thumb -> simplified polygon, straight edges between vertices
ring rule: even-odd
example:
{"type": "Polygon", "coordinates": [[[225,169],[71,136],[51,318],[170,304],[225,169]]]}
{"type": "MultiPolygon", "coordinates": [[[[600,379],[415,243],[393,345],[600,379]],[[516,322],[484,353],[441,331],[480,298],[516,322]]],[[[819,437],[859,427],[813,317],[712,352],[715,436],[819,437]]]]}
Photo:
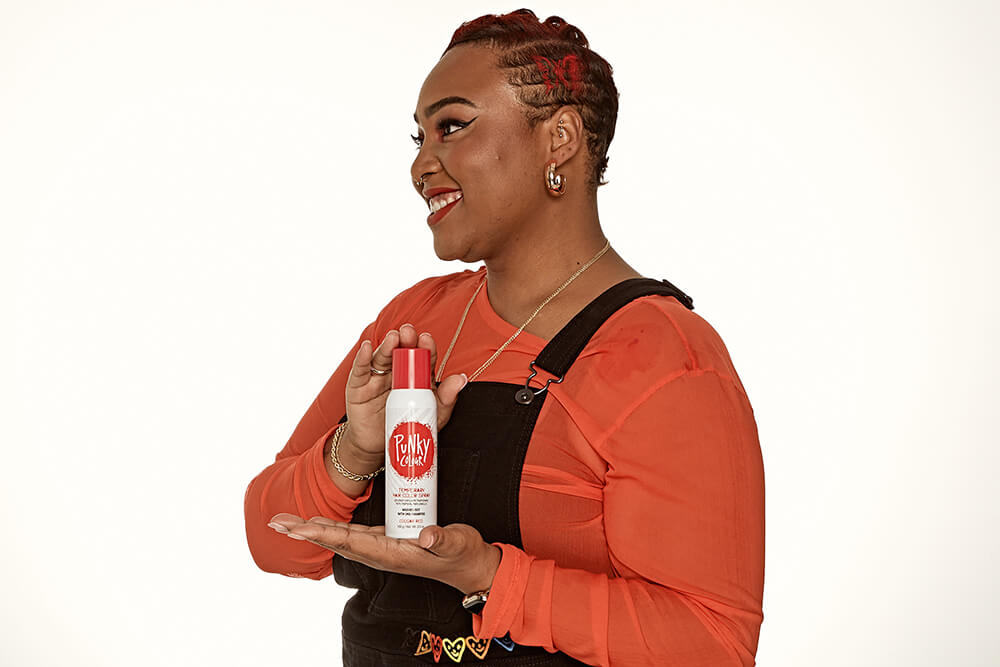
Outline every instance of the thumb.
{"type": "Polygon", "coordinates": [[[467,376],[463,374],[447,376],[437,387],[436,396],[438,403],[438,430],[442,429],[447,423],[455,405],[459,393],[468,383],[467,376]]]}
{"type": "Polygon", "coordinates": [[[441,548],[444,544],[444,532],[439,526],[431,525],[423,528],[418,537],[418,543],[421,547],[439,555],[441,548]]]}

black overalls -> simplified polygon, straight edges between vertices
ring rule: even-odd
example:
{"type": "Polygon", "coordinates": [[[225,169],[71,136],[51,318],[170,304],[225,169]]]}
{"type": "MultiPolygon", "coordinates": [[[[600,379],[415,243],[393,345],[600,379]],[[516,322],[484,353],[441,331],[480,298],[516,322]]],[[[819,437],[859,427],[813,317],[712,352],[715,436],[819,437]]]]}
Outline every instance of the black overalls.
{"type": "MultiPolygon", "coordinates": [[[[525,385],[490,382],[470,382],[460,391],[448,424],[438,433],[438,525],[463,522],[478,529],[487,543],[500,542],[522,548],[518,504],[522,467],[535,423],[551,382],[560,382],[593,334],[615,311],[637,298],[648,295],[672,295],[688,308],[693,308],[690,298],[668,282],[636,277],[612,286],[584,308],[552,339],[525,371],[525,385]],[[541,389],[528,385],[539,369],[550,375],[541,389]]],[[[487,663],[509,666],[585,664],[559,652],[552,654],[539,647],[515,645],[509,638],[477,640],[473,635],[471,614],[461,607],[462,592],[437,580],[380,571],[336,555],[333,560],[335,581],[340,585],[360,589],[346,604],[343,614],[343,664],[347,667],[414,665],[438,662],[487,663]]],[[[369,499],[357,507],[351,521],[366,525],[384,525],[384,476],[377,476],[369,499]]]]}

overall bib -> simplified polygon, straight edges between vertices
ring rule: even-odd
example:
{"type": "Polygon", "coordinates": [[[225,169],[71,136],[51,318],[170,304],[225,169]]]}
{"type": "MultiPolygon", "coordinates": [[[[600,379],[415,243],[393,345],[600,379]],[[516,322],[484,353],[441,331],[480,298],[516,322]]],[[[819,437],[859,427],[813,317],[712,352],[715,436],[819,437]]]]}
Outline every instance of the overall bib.
{"type": "MultiPolygon", "coordinates": [[[[464,522],[478,529],[487,543],[503,542],[523,549],[519,521],[519,492],[522,467],[538,414],[546,397],[548,384],[560,381],[598,328],[616,311],[636,298],[649,295],[673,296],[688,308],[693,308],[691,299],[669,282],[636,277],[614,285],[586,306],[550,341],[526,370],[525,385],[492,382],[470,382],[460,391],[448,424],[438,433],[438,526],[464,522]],[[528,385],[540,368],[552,376],[540,390],[528,385]]],[[[397,666],[442,663],[488,663],[507,667],[585,665],[561,652],[549,653],[540,647],[518,645],[506,638],[478,639],[473,635],[471,614],[460,606],[463,595],[459,590],[436,580],[380,571],[336,555],[332,564],[336,582],[359,591],[346,603],[343,614],[343,664],[347,667],[397,666]]],[[[355,509],[352,522],[366,525],[384,525],[384,476],[377,476],[370,498],[355,509]]]]}

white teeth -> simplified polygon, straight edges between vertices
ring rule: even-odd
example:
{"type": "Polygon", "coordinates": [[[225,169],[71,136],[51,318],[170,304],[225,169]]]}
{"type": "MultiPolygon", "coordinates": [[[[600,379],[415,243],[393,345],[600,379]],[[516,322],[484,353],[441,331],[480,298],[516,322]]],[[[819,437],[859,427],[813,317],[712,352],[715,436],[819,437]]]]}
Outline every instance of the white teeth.
{"type": "Polygon", "coordinates": [[[455,201],[462,198],[462,191],[455,191],[436,196],[430,199],[428,203],[431,212],[435,212],[455,201]]]}

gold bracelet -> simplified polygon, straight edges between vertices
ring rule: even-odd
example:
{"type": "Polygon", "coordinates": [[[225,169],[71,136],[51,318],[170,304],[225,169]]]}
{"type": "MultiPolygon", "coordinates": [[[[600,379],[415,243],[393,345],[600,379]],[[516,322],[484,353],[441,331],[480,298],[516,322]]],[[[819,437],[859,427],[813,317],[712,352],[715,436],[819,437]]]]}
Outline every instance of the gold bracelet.
{"type": "Polygon", "coordinates": [[[347,422],[343,422],[335,431],[331,437],[331,459],[335,468],[345,477],[354,481],[365,481],[373,478],[385,469],[384,465],[375,471],[365,475],[360,475],[351,472],[344,467],[339,460],[338,455],[339,444],[345,430],[346,432],[347,422]]]}

